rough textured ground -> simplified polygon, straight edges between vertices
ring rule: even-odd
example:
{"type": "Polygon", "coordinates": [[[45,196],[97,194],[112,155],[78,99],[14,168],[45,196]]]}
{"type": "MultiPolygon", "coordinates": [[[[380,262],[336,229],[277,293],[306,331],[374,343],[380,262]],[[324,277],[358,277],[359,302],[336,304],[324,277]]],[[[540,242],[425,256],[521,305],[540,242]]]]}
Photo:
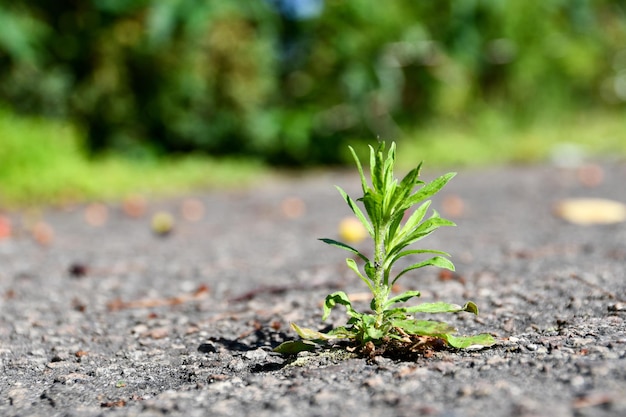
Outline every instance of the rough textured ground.
{"type": "MultiPolygon", "coordinates": [[[[446,276],[433,268],[403,277],[405,288],[421,289],[424,301],[476,302],[482,311],[478,318],[466,314],[446,317],[464,333],[490,332],[500,340],[494,348],[465,352],[445,351],[410,363],[383,358],[370,361],[325,351],[284,358],[270,349],[294,336],[288,322],[322,329],[320,303],[328,292],[341,288],[357,296],[366,289],[345,267],[343,252],[317,241],[317,237],[335,237],[339,220],[350,214],[332,184],[339,184],[357,197],[358,179],[351,174],[329,173],[275,182],[247,191],[198,195],[207,210],[201,221],[185,221],[178,214],[183,199],[150,204],[149,211],[166,209],[178,216],[175,231],[163,239],[151,234],[148,215],[137,220],[124,215],[119,207],[111,206],[104,226],[89,226],[84,219],[84,207],[44,211],[39,215],[55,232],[49,245],[36,244],[26,231],[0,241],[0,416],[225,416],[236,415],[275,416],[391,415],[402,416],[626,416],[626,224],[585,227],[567,223],[552,214],[552,204],[562,197],[594,196],[626,201],[626,164],[604,164],[604,181],[596,187],[582,186],[576,170],[550,167],[508,168],[460,172],[433,204],[460,225],[437,232],[422,242],[423,246],[452,252],[458,275],[446,276]],[[306,210],[298,214],[300,199],[306,210]]],[[[344,318],[337,310],[329,323],[341,324],[344,318]]]]}

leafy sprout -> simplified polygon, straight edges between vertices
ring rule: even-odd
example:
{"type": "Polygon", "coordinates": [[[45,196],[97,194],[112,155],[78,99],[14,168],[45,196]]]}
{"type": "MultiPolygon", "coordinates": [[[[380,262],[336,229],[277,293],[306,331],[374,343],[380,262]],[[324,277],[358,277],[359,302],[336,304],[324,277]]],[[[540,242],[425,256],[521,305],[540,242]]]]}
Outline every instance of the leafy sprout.
{"type": "Polygon", "coordinates": [[[360,251],[348,244],[327,238],[319,240],[352,253],[364,263],[361,268],[354,258],[346,258],[347,265],[366,284],[372,295],[369,313],[355,310],[347,294],[340,290],[325,297],[322,320],[328,319],[333,308],[339,305],[344,307],[349,318],[345,326],[335,328],[326,333],[300,327],[292,322],[292,327],[303,340],[285,342],[276,348],[277,352],[288,353],[314,349],[317,344],[336,339],[348,339],[363,347],[369,344],[379,345],[390,340],[411,342],[410,336],[425,336],[440,339],[453,348],[466,348],[473,345],[489,346],[496,342],[488,333],[467,337],[453,335],[457,331],[447,323],[418,319],[413,316],[419,313],[450,313],[469,312],[478,315],[478,308],[471,300],[462,305],[443,302],[423,303],[411,306],[404,305],[408,301],[421,295],[419,291],[411,290],[392,296],[392,286],[409,272],[429,265],[454,271],[454,266],[446,252],[429,249],[410,249],[409,247],[441,227],[455,225],[452,221],[442,218],[435,209],[427,217],[431,202],[429,198],[439,192],[456,174],[448,173],[427,184],[419,178],[422,163],[413,169],[399,182],[393,175],[397,147],[392,143],[385,156],[386,144],[382,141],[376,150],[370,146],[370,171],[371,185],[367,180],[361,163],[353,148],[350,148],[358,170],[364,195],[355,202],[340,186],[338,191],[369,234],[374,244],[373,258],[368,257],[360,251]],[[405,267],[397,273],[392,268],[401,259],[425,254],[431,257],[405,267]],[[404,221],[408,210],[415,208],[411,215],[404,221]],[[365,212],[356,203],[361,202],[365,212]]]}

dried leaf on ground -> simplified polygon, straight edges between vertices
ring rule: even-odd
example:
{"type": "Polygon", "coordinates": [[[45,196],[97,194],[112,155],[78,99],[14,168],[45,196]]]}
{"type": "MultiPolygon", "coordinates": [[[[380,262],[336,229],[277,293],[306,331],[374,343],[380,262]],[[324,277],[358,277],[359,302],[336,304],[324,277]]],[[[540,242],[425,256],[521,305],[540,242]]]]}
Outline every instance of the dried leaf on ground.
{"type": "Polygon", "coordinates": [[[616,201],[606,199],[594,198],[576,198],[562,200],[556,204],[554,211],[556,215],[572,223],[581,225],[610,224],[618,223],[626,221],[626,205],[616,201]]]}

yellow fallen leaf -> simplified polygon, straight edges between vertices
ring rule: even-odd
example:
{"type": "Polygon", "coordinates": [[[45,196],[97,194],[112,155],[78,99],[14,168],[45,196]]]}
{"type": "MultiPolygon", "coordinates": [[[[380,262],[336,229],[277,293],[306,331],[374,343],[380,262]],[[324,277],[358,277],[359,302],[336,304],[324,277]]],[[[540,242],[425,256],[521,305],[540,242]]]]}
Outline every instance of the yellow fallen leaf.
{"type": "Polygon", "coordinates": [[[612,224],[626,221],[626,205],[616,201],[606,199],[594,198],[576,198],[574,199],[566,199],[557,203],[555,207],[555,214],[560,217],[572,223],[582,225],[605,224],[612,224]]]}

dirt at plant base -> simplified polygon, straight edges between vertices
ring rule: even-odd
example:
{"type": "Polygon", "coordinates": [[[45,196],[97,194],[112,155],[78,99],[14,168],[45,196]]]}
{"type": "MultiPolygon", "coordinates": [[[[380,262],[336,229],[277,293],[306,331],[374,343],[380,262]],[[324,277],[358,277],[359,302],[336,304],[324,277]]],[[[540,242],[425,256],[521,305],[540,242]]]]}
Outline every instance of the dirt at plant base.
{"type": "MultiPolygon", "coordinates": [[[[626,203],[626,163],[599,164],[603,177],[597,183],[582,182],[579,168],[513,167],[461,172],[434,200],[433,207],[456,222],[458,227],[441,229],[423,241],[423,247],[449,251],[458,270],[453,274],[429,268],[404,276],[397,290],[418,289],[423,301],[476,302],[481,315],[434,316],[455,325],[461,334],[492,333],[499,342],[489,349],[460,351],[431,349],[406,361],[376,355],[363,359],[342,348],[301,353],[290,357],[271,352],[273,347],[296,336],[288,326],[292,321],[315,330],[346,323],[338,308],[327,323],[321,323],[321,303],[327,294],[341,288],[358,300],[356,308],[367,309],[364,284],[345,266],[345,252],[317,241],[319,237],[337,238],[340,221],[351,213],[332,185],[339,184],[355,197],[359,197],[359,179],[351,173],[327,173],[275,181],[250,190],[199,195],[148,204],[145,214],[128,216],[121,205],[103,205],[98,222],[89,221],[86,205],[25,214],[4,213],[12,222],[11,236],[0,239],[0,415],[5,416],[322,416],[357,415],[380,416],[626,416],[626,223],[579,225],[560,218],[553,208],[565,198],[601,198],[626,203]],[[151,215],[168,212],[174,220],[171,232],[157,236],[151,229],[151,215]],[[190,198],[198,210],[188,215],[190,198]]],[[[437,176],[425,166],[425,180],[437,176]]],[[[368,242],[356,244],[367,253],[368,242]]]]}

